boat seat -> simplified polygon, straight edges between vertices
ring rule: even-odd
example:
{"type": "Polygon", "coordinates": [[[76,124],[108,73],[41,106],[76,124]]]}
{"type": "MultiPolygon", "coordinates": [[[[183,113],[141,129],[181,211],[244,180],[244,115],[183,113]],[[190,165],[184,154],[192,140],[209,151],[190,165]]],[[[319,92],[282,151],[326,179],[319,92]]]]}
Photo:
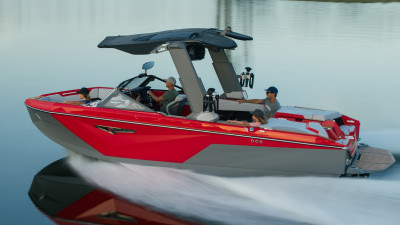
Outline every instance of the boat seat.
{"type": "Polygon", "coordinates": [[[355,131],[355,126],[353,125],[341,125],[340,128],[342,131],[344,135],[349,135],[355,131]]]}
{"type": "Polygon", "coordinates": [[[259,127],[266,129],[283,131],[294,132],[310,134],[317,134],[326,138],[330,138],[329,137],[327,133],[320,123],[316,122],[309,122],[307,123],[290,121],[285,119],[271,118],[270,117],[267,124],[264,124],[259,127]]]}
{"type": "Polygon", "coordinates": [[[221,99],[220,97],[219,102],[219,110],[226,111],[237,111],[248,112],[252,112],[256,109],[259,109],[263,111],[265,110],[265,106],[261,104],[251,103],[240,103],[234,100],[226,99],[221,99]]]}
{"type": "Polygon", "coordinates": [[[338,143],[346,146],[346,144],[347,146],[350,140],[349,138],[344,138],[346,139],[342,139],[335,141],[338,143]]]}
{"type": "Polygon", "coordinates": [[[297,107],[287,106],[281,106],[281,108],[276,112],[275,117],[283,117],[299,119],[304,120],[302,119],[311,120],[321,121],[332,120],[338,118],[342,116],[339,112],[330,110],[325,110],[313,109],[297,107]]]}
{"type": "Polygon", "coordinates": [[[175,100],[170,103],[166,106],[166,111],[168,115],[176,115],[180,116],[182,112],[183,108],[187,101],[186,95],[182,94],[180,94],[176,96],[175,100]]]}

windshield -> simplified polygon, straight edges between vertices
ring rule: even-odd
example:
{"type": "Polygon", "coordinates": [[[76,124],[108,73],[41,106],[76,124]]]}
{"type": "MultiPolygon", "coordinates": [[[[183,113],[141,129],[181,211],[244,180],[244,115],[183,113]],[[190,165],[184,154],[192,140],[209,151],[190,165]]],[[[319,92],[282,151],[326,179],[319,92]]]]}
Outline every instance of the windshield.
{"type": "Polygon", "coordinates": [[[127,110],[142,111],[153,112],[155,111],[151,109],[135,100],[128,96],[122,93],[117,89],[115,89],[109,96],[100,103],[99,103],[98,107],[111,108],[122,109],[127,110]]]}
{"type": "Polygon", "coordinates": [[[153,79],[146,85],[149,86],[150,86],[152,90],[167,90],[166,84],[165,81],[164,81],[157,79],[153,79]]]}
{"type": "Polygon", "coordinates": [[[137,87],[140,87],[148,77],[146,76],[142,76],[144,77],[136,77],[129,82],[128,84],[124,85],[123,89],[133,89],[137,87]]]}
{"type": "MultiPolygon", "coordinates": [[[[142,88],[146,87],[153,90],[167,90],[166,83],[166,81],[153,75],[140,75],[138,76],[133,78],[125,81],[119,85],[119,87],[122,92],[127,91],[135,91],[142,88]]],[[[175,88],[177,88],[181,91],[182,91],[182,87],[181,87],[176,84],[175,83],[175,88]]]]}
{"type": "MultiPolygon", "coordinates": [[[[98,107],[111,108],[140,111],[154,112],[153,107],[155,107],[155,103],[148,93],[149,90],[166,91],[167,89],[165,81],[153,75],[140,75],[131,79],[130,79],[123,82],[108,96],[104,100],[98,104],[98,107]]],[[[180,86],[175,85],[175,88],[178,88],[178,91],[183,92],[180,86]]]]}

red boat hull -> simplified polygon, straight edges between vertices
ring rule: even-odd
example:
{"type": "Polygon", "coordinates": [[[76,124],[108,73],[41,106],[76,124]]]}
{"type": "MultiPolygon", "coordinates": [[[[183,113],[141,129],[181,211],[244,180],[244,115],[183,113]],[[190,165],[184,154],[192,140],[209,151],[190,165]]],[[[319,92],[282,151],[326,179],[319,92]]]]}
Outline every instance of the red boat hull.
{"type": "Polygon", "coordinates": [[[186,169],[213,175],[232,176],[253,176],[276,174],[323,174],[340,175],[345,173],[346,165],[346,160],[350,157],[346,147],[329,139],[320,136],[289,132],[266,130],[259,128],[249,128],[219,123],[206,122],[173,117],[153,112],[144,112],[94,107],[84,107],[29,99],[25,102],[34,123],[43,133],[56,142],[70,150],[92,157],[105,160],[134,163],[153,166],[163,166],[186,169]]]}

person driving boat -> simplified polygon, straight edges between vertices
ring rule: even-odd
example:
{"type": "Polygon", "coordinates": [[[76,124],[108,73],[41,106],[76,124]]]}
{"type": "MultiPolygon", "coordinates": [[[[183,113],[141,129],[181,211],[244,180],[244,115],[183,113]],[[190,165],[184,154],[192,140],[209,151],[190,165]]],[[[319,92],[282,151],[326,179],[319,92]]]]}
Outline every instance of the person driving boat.
{"type": "Polygon", "coordinates": [[[172,77],[168,77],[166,81],[166,86],[168,89],[167,93],[166,91],[162,96],[157,96],[152,92],[149,90],[147,93],[151,96],[153,100],[157,102],[161,102],[161,106],[160,111],[166,113],[166,106],[173,101],[174,101],[175,97],[179,94],[178,91],[175,90],[174,86],[176,83],[176,82],[175,78],[172,77]]]}

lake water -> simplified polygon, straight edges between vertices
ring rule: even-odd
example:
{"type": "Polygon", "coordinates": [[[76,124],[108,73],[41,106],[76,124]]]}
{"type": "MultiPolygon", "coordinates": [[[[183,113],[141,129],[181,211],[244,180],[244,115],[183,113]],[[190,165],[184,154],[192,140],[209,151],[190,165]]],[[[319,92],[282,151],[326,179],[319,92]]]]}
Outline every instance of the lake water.
{"type": "MultiPolygon", "coordinates": [[[[123,80],[140,74],[142,63],[155,60],[155,67],[148,71],[161,77],[176,76],[177,72],[168,53],[156,55],[135,56],[112,49],[100,49],[96,47],[106,36],[134,34],[193,27],[224,29],[229,24],[234,31],[252,36],[255,40],[247,42],[237,41],[238,49],[228,52],[237,73],[243,72],[246,66],[252,67],[255,75],[255,87],[247,90],[249,98],[264,98],[264,88],[273,85],[279,88],[278,99],[282,105],[292,105],[335,110],[360,120],[362,142],[400,154],[400,109],[398,88],[400,83],[400,2],[360,2],[260,0],[205,0],[201,1],[183,0],[112,1],[106,0],[0,0],[0,86],[3,91],[1,97],[0,140],[0,212],[1,224],[53,224],[50,220],[36,209],[27,194],[34,175],[47,165],[66,155],[66,150],[45,137],[33,125],[23,103],[25,98],[51,92],[79,88],[83,86],[115,86],[123,80]]],[[[145,168],[88,162],[78,157],[71,157],[71,164],[91,182],[132,202],[140,203],[174,215],[189,217],[195,220],[215,224],[397,224],[400,218],[398,211],[400,205],[400,169],[397,163],[388,173],[373,176],[368,179],[342,179],[309,177],[293,178],[274,177],[229,179],[203,176],[190,173],[177,173],[166,170],[154,171],[145,168]],[[154,187],[154,180],[143,179],[152,175],[160,182],[154,187]],[[163,176],[172,173],[176,176],[163,176]]],[[[195,64],[206,88],[215,86],[215,77],[208,58],[195,64]]]]}

